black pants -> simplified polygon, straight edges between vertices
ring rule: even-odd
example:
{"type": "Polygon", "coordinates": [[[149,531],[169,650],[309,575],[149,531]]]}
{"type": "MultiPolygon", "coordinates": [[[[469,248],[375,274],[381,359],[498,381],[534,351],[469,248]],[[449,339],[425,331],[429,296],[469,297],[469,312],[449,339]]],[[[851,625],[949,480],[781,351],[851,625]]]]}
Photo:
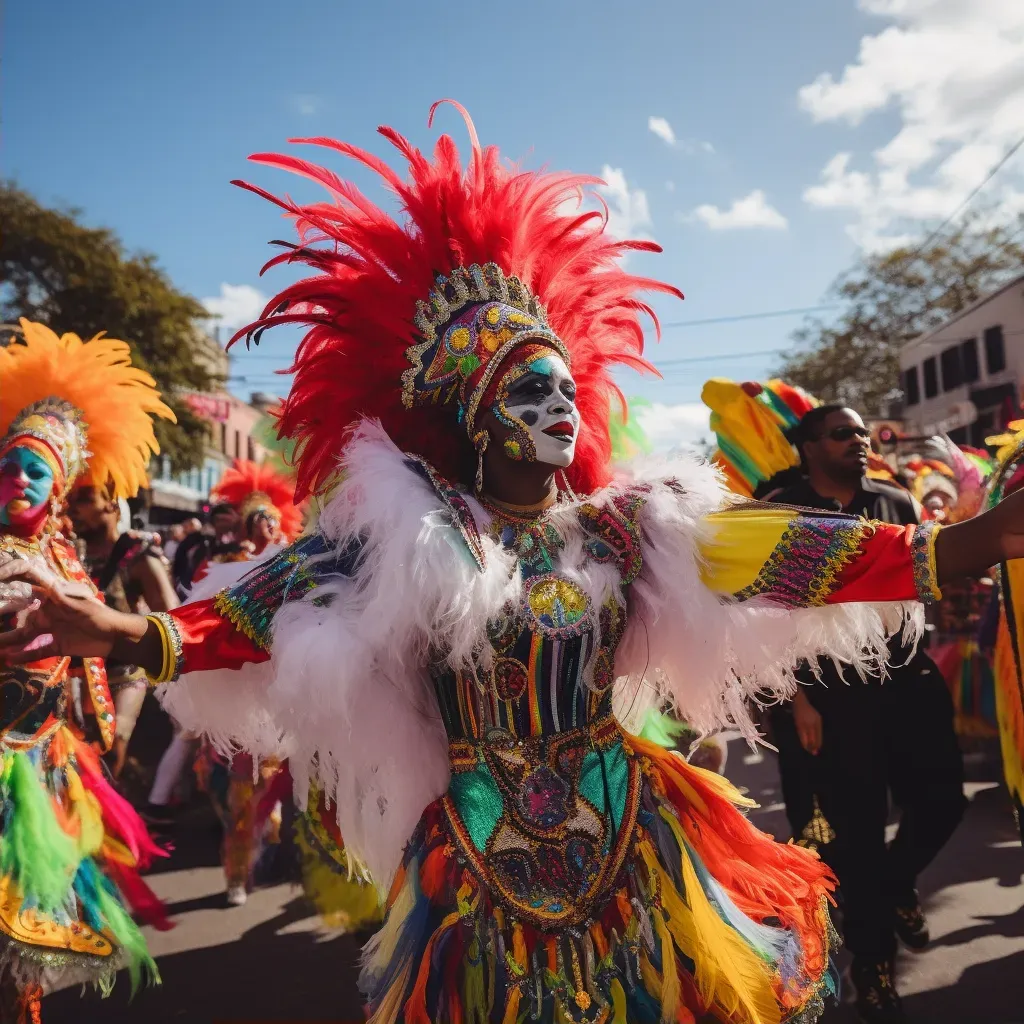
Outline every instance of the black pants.
{"type": "Polygon", "coordinates": [[[820,754],[812,758],[799,745],[791,716],[779,711],[774,717],[787,813],[796,838],[809,819],[815,796],[837,837],[820,852],[838,875],[844,908],[844,935],[847,948],[856,955],[880,960],[895,953],[894,908],[911,899],[917,877],[952,835],[964,812],[963,763],[953,725],[953,704],[940,672],[928,656],[919,652],[910,664],[891,668],[886,682],[845,682],[832,670],[825,685],[811,684],[806,693],[823,718],[823,742],[820,754]],[[901,812],[898,833],[887,847],[885,838],[890,796],[901,812]]]}

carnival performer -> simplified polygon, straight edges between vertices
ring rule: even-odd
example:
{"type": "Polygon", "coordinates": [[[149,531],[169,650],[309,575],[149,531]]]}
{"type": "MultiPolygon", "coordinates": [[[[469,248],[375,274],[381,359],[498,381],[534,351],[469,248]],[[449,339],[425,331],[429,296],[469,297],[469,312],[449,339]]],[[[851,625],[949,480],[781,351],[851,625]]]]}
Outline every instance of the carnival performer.
{"type": "MultiPolygon", "coordinates": [[[[963,761],[954,728],[953,705],[943,679],[927,653],[892,638],[888,662],[880,672],[857,673],[826,657],[797,671],[801,686],[793,699],[793,717],[799,743],[817,764],[814,776],[821,813],[835,835],[825,854],[839,879],[845,946],[853,953],[852,974],[858,1012],[865,1024],[902,1024],[905,1019],[894,975],[897,938],[910,949],[921,950],[929,943],[928,924],[917,893],[917,877],[938,854],[961,820],[965,807],[963,761]],[[890,801],[900,810],[900,825],[891,842],[886,841],[890,801]]],[[[790,505],[839,511],[908,527],[920,525],[920,507],[905,489],[893,483],[865,478],[870,434],[857,412],[839,405],[821,405],[804,415],[793,437],[807,478],[780,491],[773,500],[790,505]]]]}
{"type": "MultiPolygon", "coordinates": [[[[244,905],[252,886],[255,869],[268,844],[280,843],[281,803],[290,797],[291,783],[286,766],[279,757],[266,757],[254,765],[253,758],[243,750],[222,756],[208,739],[201,744],[195,766],[200,786],[208,795],[224,830],[220,858],[225,873],[227,902],[233,906],[244,905]]],[[[235,511],[241,524],[239,541],[230,551],[212,554],[209,562],[199,567],[196,574],[197,587],[214,565],[249,561],[256,558],[272,556],[301,532],[303,515],[294,502],[294,481],[270,467],[248,460],[235,460],[211,493],[214,501],[235,511]]]]}
{"type": "MultiPolygon", "coordinates": [[[[158,981],[157,969],[125,904],[164,924],[161,906],[137,874],[158,851],[130,805],[111,787],[98,756],[72,717],[71,658],[40,651],[20,666],[0,665],[3,698],[0,731],[0,1020],[39,1021],[41,995],[54,985],[94,983],[106,994],[118,969],[128,966],[134,986],[143,974],[158,981]]],[[[95,596],[95,588],[57,524],[68,491],[83,473],[104,484],[112,497],[133,496],[145,482],[145,465],[158,449],[150,417],[174,418],[147,374],[131,365],[129,345],[100,335],[84,342],[72,333],[58,336],[44,325],[21,320],[22,338],[0,349],[0,562],[28,560],[95,596]]],[[[85,699],[93,708],[102,746],[108,750],[116,734],[115,714],[102,659],[86,658],[80,670],[85,699]]],[[[31,596],[6,594],[9,614],[31,596]]]]}
{"type": "MultiPolygon", "coordinates": [[[[982,645],[993,649],[992,661],[995,680],[996,712],[1004,774],[1018,828],[1024,841],[1024,664],[1021,653],[1021,644],[1024,639],[1024,562],[1011,562],[999,566],[998,589],[994,609],[995,630],[982,629],[982,645]],[[985,632],[995,632],[994,642],[985,637],[985,632]]],[[[985,439],[989,445],[998,446],[995,469],[989,481],[985,501],[987,507],[995,507],[1009,495],[1019,493],[1024,487],[1024,420],[1009,423],[1005,433],[985,439]]]]}
{"type": "MultiPolygon", "coordinates": [[[[171,580],[166,561],[152,535],[142,531],[129,530],[123,526],[120,504],[105,482],[101,485],[87,477],[75,485],[66,504],[78,539],[77,552],[79,559],[108,605],[125,612],[170,610],[180,603],[171,580]]],[[[107,661],[106,666],[108,683],[113,697],[117,724],[112,749],[113,758],[112,773],[116,779],[121,777],[127,760],[129,744],[149,688],[146,674],[136,666],[107,661]]]]}
{"type": "MultiPolygon", "coordinates": [[[[998,733],[995,690],[991,654],[979,641],[986,615],[994,597],[991,573],[978,579],[966,579],[943,588],[943,598],[930,610],[929,620],[933,628],[928,650],[946,681],[954,703],[954,725],[962,743],[969,744],[995,737],[998,733]]],[[[907,478],[911,492],[928,515],[943,523],[957,523],[977,515],[984,506],[987,482],[995,465],[986,451],[956,445],[948,436],[938,435],[926,441],[921,455],[915,455],[901,463],[901,475],[907,478]]]]}
{"type": "Polygon", "coordinates": [[[35,585],[41,602],[0,644],[5,658],[20,663],[32,642],[44,653],[117,654],[146,667],[164,686],[164,702],[180,721],[258,756],[285,748],[299,795],[315,779],[329,796],[345,843],[389,896],[386,921],[366,949],[361,981],[374,1024],[497,1020],[774,1022],[816,1020],[834,983],[829,965],[828,872],[812,854],[761,835],[736,808],[745,802],[725,780],[625,731],[612,711],[663,696],[699,731],[730,722],[752,733],[745,705],[753,694],[792,691],[792,664],[823,652],[866,666],[885,658],[885,637],[938,592],[936,582],[1024,552],[1020,500],[941,532],[731,503],[712,468],[693,460],[641,465],[614,477],[609,464],[608,418],[618,394],[609,371],[618,364],[643,369],[640,289],[680,293],[618,266],[622,254],[659,248],[608,236],[602,211],[566,208],[594,179],[521,170],[476,141],[467,168],[447,135],[428,158],[389,127],[380,129],[409,163],[408,178],[348,143],[315,140],[376,170],[402,205],[398,221],[334,173],[288,155],[255,158],[323,182],[331,201],[306,205],[275,199],[298,224],[302,241],[271,262],[308,263],[314,272],[274,298],[250,334],[278,324],[307,324],[279,428],[296,441],[297,497],[316,492],[324,501],[316,529],[216,596],[146,618],[123,616],[37,566],[0,567],[0,581],[35,585]]]}

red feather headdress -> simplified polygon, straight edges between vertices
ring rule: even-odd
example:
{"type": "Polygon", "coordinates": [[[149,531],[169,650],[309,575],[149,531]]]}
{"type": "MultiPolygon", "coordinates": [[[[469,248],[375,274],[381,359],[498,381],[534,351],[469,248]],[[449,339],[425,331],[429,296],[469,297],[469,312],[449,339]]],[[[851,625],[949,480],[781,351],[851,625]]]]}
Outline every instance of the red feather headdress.
{"type": "Polygon", "coordinates": [[[654,242],[613,239],[606,231],[606,213],[579,210],[584,187],[603,183],[594,177],[522,170],[501,160],[497,147],[481,148],[466,110],[454,103],[467,122],[473,147],[465,169],[452,138],[441,135],[431,160],[388,126],[379,129],[409,163],[406,180],[373,154],[327,138],[295,139],[339,152],[374,170],[398,199],[404,216],[398,221],[369,200],[353,185],[323,167],[286,155],[256,154],[252,161],[294,172],[325,185],[331,201],[302,205],[243,182],[234,182],[276,203],[294,218],[302,244],[271,260],[263,270],[280,263],[307,263],[316,273],[282,291],[268,304],[260,319],[234,336],[256,340],[268,326],[299,323],[309,327],[290,369],[295,378],[279,419],[280,435],[296,440],[297,497],[329,487],[349,435],[361,417],[377,418],[399,448],[426,458],[444,477],[464,483],[472,478],[473,450],[460,420],[466,417],[466,389],[480,381],[480,362],[444,359],[427,345],[459,316],[473,316],[474,303],[501,295],[493,320],[506,342],[514,330],[533,343],[546,336],[569,355],[582,422],[574,463],[566,473],[573,489],[586,495],[607,482],[610,454],[609,409],[622,398],[609,373],[616,363],[653,371],[643,357],[641,314],[655,315],[636,295],[643,290],[682,295],[674,286],[626,273],[617,263],[628,250],[661,251],[654,242]],[[412,388],[417,373],[419,384],[439,385],[435,391],[412,388]]]}
{"type": "Polygon", "coordinates": [[[246,460],[235,460],[212,491],[214,500],[232,505],[237,508],[244,519],[254,512],[262,509],[278,518],[282,534],[287,541],[293,540],[300,534],[302,527],[302,513],[294,500],[294,481],[279,472],[269,465],[261,464],[246,460]]]}

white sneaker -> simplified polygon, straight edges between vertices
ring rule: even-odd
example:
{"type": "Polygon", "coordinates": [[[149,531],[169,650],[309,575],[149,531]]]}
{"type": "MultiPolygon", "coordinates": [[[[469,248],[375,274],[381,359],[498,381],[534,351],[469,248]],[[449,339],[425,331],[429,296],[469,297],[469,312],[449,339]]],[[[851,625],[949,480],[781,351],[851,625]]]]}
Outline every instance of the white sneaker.
{"type": "Polygon", "coordinates": [[[247,901],[247,893],[245,885],[233,885],[228,888],[226,895],[227,901],[230,906],[243,906],[247,901]]]}

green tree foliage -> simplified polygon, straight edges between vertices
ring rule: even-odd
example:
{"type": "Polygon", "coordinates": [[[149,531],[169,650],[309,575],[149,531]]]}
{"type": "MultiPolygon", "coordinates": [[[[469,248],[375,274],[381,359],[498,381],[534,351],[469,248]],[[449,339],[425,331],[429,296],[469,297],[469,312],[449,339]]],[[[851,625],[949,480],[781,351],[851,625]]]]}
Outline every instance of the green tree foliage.
{"type": "Polygon", "coordinates": [[[178,425],[157,421],[157,432],[162,451],[169,456],[176,472],[201,464],[207,427],[185,404],[177,389],[211,390],[220,385],[197,323],[210,316],[198,301],[175,288],[150,254],[129,255],[111,230],[86,228],[79,221],[79,212],[51,210],[12,183],[0,183],[0,322],[13,323],[20,317],[42,322],[58,332],[73,332],[86,339],[100,332],[130,342],[135,363],[150,372],[178,417],[178,425]]]}
{"type": "Polygon", "coordinates": [[[965,219],[957,228],[919,248],[907,246],[882,254],[868,254],[833,284],[831,292],[843,309],[835,322],[811,321],[794,334],[795,350],[783,360],[777,375],[826,401],[840,400],[867,414],[884,413],[887,399],[893,396],[899,385],[899,351],[904,343],[932,329],[1024,271],[1024,218],[993,225],[991,213],[978,213],[965,219]]]}

